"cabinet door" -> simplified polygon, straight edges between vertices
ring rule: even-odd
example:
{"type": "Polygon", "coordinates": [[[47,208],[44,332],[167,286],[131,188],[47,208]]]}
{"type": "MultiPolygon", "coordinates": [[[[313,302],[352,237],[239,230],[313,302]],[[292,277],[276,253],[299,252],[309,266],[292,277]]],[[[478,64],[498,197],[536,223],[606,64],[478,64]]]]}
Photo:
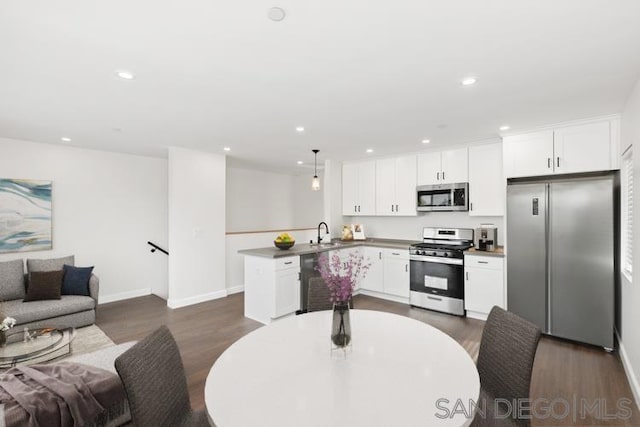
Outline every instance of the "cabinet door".
{"type": "Polygon", "coordinates": [[[441,183],[441,173],[442,169],[440,152],[431,152],[427,153],[418,154],[417,161],[417,185],[433,185],[441,183]]]}
{"type": "Polygon", "coordinates": [[[394,158],[389,159],[377,160],[375,165],[376,169],[376,215],[395,215],[396,196],[395,191],[396,186],[395,184],[396,180],[395,176],[396,170],[394,158]]]}
{"type": "Polygon", "coordinates": [[[554,131],[554,161],[555,173],[572,173],[607,170],[611,169],[610,148],[610,122],[601,122],[562,128],[554,131]]]}
{"type": "Polygon", "coordinates": [[[553,142],[554,138],[553,131],[543,131],[522,135],[505,137],[503,140],[503,159],[504,173],[507,178],[546,175],[553,174],[553,142]]]}
{"type": "Polygon", "coordinates": [[[370,264],[367,274],[362,281],[361,286],[362,289],[380,292],[384,291],[383,282],[384,284],[384,273],[382,253],[383,249],[368,247],[363,247],[364,262],[370,264]]]}
{"type": "Polygon", "coordinates": [[[442,168],[440,178],[440,183],[459,183],[468,182],[468,150],[465,146],[465,148],[443,151],[441,154],[441,158],[442,168]]]}
{"type": "Polygon", "coordinates": [[[343,215],[348,216],[352,216],[357,214],[359,180],[359,164],[344,164],[342,171],[342,207],[343,215]]]}
{"type": "Polygon", "coordinates": [[[274,294],[274,299],[272,318],[276,318],[285,315],[293,313],[300,309],[300,290],[299,269],[295,268],[282,270],[276,272],[276,276],[274,294]]]}
{"type": "Polygon", "coordinates": [[[389,294],[409,298],[410,285],[409,262],[408,253],[404,257],[406,251],[386,250],[388,251],[383,252],[384,278],[384,292],[389,294]]]}
{"type": "Polygon", "coordinates": [[[395,174],[396,178],[395,186],[396,200],[396,205],[395,214],[402,216],[417,216],[416,205],[417,200],[416,185],[416,164],[417,160],[416,155],[400,157],[396,159],[396,170],[395,174]]]}
{"type": "Polygon", "coordinates": [[[376,215],[376,161],[368,161],[368,162],[364,162],[359,165],[358,201],[357,206],[357,215],[376,215]]]}
{"type": "Polygon", "coordinates": [[[469,148],[469,216],[504,216],[505,187],[506,183],[502,171],[502,143],[491,144],[478,146],[469,148]]]}
{"type": "Polygon", "coordinates": [[[503,270],[496,270],[477,268],[465,268],[465,309],[485,314],[489,313],[492,307],[496,305],[502,308],[505,306],[504,301],[503,270]]]}

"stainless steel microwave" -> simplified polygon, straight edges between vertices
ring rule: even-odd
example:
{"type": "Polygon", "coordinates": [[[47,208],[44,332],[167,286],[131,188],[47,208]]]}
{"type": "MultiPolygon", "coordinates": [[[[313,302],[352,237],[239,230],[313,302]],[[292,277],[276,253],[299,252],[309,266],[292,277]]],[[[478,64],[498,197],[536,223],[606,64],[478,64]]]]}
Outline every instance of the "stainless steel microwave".
{"type": "Polygon", "coordinates": [[[426,185],[417,187],[417,211],[468,211],[468,183],[457,183],[453,184],[426,185]]]}

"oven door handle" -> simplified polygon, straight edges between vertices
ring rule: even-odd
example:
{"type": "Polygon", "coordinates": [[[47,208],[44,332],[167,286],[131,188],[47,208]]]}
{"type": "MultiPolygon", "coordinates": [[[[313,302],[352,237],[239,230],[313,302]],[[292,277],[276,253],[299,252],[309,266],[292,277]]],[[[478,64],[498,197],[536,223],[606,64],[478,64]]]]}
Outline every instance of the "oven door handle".
{"type": "Polygon", "coordinates": [[[463,265],[463,260],[461,259],[451,258],[437,257],[417,255],[410,255],[410,260],[413,261],[429,262],[442,264],[459,265],[463,265]]]}

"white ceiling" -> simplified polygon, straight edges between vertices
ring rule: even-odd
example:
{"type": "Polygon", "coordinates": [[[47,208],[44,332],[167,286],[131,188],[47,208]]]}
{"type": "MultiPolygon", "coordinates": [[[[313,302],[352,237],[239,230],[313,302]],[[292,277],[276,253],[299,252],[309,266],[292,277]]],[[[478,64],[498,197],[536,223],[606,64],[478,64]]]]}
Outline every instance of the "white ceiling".
{"type": "Polygon", "coordinates": [[[498,0],[356,0],[208,1],[200,0],[168,1],[7,0],[0,2],[0,136],[58,144],[62,135],[72,138],[71,145],[165,157],[167,147],[173,145],[220,152],[227,145],[235,162],[295,172],[297,160],[313,163],[312,147],[321,150],[319,158],[349,159],[366,157],[365,148],[374,148],[374,155],[422,150],[421,139],[430,138],[434,147],[496,137],[500,125],[508,124],[515,130],[556,122],[620,112],[633,83],[640,77],[640,0],[548,0],[530,1],[498,0]],[[274,5],[285,9],[288,17],[280,23],[267,20],[267,10],[274,5]],[[127,82],[114,75],[120,69],[133,71],[137,78],[127,82]],[[478,76],[474,87],[461,87],[460,79],[469,75],[478,76]],[[299,124],[307,129],[303,135],[294,130],[299,124]]]}

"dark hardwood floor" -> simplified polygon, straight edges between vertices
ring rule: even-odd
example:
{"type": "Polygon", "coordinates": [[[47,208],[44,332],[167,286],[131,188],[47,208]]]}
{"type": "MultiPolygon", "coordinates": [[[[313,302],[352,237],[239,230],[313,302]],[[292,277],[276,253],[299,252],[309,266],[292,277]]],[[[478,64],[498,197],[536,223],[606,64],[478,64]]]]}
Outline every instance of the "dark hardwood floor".
{"type": "MultiPolygon", "coordinates": [[[[640,414],[636,406],[621,363],[616,353],[608,353],[600,348],[586,346],[547,337],[543,337],[540,343],[534,367],[531,392],[531,399],[539,399],[540,411],[550,405],[554,407],[553,415],[562,415],[565,401],[580,406],[581,399],[585,399],[591,409],[587,411],[571,410],[567,416],[557,419],[552,417],[536,419],[531,423],[535,426],[640,426],[640,414]],[[620,398],[631,399],[632,416],[627,419],[602,419],[604,415],[616,414],[617,403],[620,398]]],[[[243,316],[243,294],[236,294],[229,297],[174,310],[167,308],[164,300],[154,296],[143,297],[99,306],[96,323],[116,343],[141,339],[161,324],[167,324],[178,342],[186,370],[192,406],[197,409],[204,408],[204,386],[207,374],[215,361],[233,342],[262,325],[243,316]]],[[[455,339],[471,353],[477,352],[484,322],[412,308],[406,305],[365,296],[356,296],[354,303],[355,308],[385,311],[413,318],[437,327],[455,339]]]]}

